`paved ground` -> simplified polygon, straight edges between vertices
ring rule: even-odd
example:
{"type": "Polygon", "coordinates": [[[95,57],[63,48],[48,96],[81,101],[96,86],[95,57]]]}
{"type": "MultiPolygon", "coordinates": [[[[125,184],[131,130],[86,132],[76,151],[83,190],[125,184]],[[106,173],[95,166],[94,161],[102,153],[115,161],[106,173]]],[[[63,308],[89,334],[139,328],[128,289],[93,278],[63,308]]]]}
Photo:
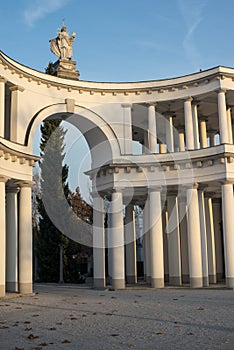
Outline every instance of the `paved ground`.
{"type": "Polygon", "coordinates": [[[86,286],[50,285],[35,285],[36,295],[18,298],[0,300],[0,350],[39,349],[57,350],[62,349],[82,350],[111,349],[234,349],[234,290],[215,290],[163,289],[165,290],[135,289],[114,292],[110,291],[97,291],[86,286]]]}

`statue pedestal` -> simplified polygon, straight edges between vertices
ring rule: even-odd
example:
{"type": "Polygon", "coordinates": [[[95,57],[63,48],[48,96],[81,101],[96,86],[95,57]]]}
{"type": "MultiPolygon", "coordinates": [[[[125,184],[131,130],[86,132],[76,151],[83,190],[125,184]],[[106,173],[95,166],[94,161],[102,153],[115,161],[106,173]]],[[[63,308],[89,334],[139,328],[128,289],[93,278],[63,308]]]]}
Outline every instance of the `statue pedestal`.
{"type": "Polygon", "coordinates": [[[80,73],[76,69],[76,63],[77,62],[66,59],[59,59],[58,61],[54,63],[53,67],[54,71],[53,75],[57,76],[58,77],[74,80],[79,80],[80,73]]]}

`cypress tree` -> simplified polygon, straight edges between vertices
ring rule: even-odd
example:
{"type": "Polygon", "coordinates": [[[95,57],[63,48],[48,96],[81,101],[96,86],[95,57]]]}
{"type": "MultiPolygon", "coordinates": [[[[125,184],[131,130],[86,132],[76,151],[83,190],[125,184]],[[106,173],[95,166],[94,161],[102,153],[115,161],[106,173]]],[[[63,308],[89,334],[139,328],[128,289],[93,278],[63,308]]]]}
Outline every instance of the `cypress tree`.
{"type": "MultiPolygon", "coordinates": [[[[46,193],[47,208],[58,207],[63,210],[62,204],[63,196],[67,197],[68,193],[68,185],[67,181],[68,173],[68,165],[63,165],[64,155],[64,142],[65,132],[61,126],[59,120],[49,120],[42,123],[41,128],[41,142],[40,146],[41,150],[41,159],[40,163],[41,175],[41,195],[38,199],[39,225],[39,230],[36,241],[36,250],[38,265],[38,276],[40,281],[47,282],[58,282],[59,278],[59,244],[63,244],[65,251],[68,245],[68,240],[58,229],[51,220],[47,213],[43,199],[43,194],[46,193]]],[[[64,253],[64,270],[66,267],[66,256],[64,253]]],[[[61,215],[63,214],[58,212],[53,215],[56,219],[56,215],[61,215]]]]}

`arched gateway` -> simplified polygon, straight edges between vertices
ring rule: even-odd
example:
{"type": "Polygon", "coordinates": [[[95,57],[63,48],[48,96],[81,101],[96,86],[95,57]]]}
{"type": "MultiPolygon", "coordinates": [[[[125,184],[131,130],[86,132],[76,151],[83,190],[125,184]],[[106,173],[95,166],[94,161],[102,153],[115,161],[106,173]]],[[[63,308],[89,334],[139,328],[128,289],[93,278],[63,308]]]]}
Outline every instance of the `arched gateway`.
{"type": "Polygon", "coordinates": [[[179,78],[156,81],[129,83],[103,83],[74,80],[43,74],[17,63],[1,52],[0,59],[0,296],[4,295],[6,290],[28,293],[32,292],[32,242],[31,209],[32,168],[38,159],[32,153],[32,141],[35,130],[43,119],[54,116],[71,121],[79,126],[90,147],[92,158],[92,167],[87,174],[91,177],[93,186],[94,220],[93,228],[94,266],[94,287],[105,287],[106,280],[105,265],[105,247],[109,247],[111,264],[110,274],[113,288],[125,288],[125,281],[136,284],[136,239],[133,216],[133,205],[138,204],[144,208],[144,225],[145,277],[152,287],[162,288],[165,281],[177,286],[188,283],[193,287],[201,287],[226,279],[227,287],[234,287],[234,246],[233,207],[234,155],[232,109],[234,105],[234,68],[219,67],[179,78]],[[109,200],[108,229],[104,228],[104,197],[109,200]],[[135,140],[142,145],[142,152],[133,155],[135,140]],[[125,208],[125,222],[123,218],[123,204],[125,208]]]}

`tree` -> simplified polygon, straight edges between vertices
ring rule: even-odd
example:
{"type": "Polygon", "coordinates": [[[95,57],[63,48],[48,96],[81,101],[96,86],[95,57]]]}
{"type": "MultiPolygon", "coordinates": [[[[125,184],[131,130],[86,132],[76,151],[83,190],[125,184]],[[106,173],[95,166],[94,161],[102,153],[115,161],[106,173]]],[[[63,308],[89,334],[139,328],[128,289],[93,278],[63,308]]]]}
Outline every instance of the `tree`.
{"type": "MultiPolygon", "coordinates": [[[[58,282],[59,278],[59,245],[63,244],[64,254],[63,258],[64,276],[64,280],[68,282],[77,282],[78,264],[83,257],[91,254],[91,249],[69,239],[61,232],[51,220],[51,217],[63,217],[67,208],[64,207],[64,197],[66,198],[70,206],[78,217],[88,223],[92,224],[92,209],[81,197],[79,189],[74,193],[69,189],[67,180],[69,169],[67,165],[63,163],[65,155],[64,148],[64,138],[66,133],[61,125],[61,120],[45,120],[41,126],[41,142],[40,146],[41,152],[40,170],[41,186],[41,193],[37,195],[37,208],[39,215],[39,219],[36,232],[34,235],[34,240],[35,246],[34,250],[37,257],[38,273],[39,280],[45,282],[58,282]]],[[[53,63],[50,62],[45,71],[48,74],[53,75],[53,63]]]]}
{"type": "MultiPolygon", "coordinates": [[[[40,163],[41,175],[41,196],[37,196],[39,217],[39,228],[36,241],[36,250],[38,266],[38,276],[40,281],[47,282],[58,282],[59,276],[59,244],[64,244],[64,251],[68,245],[68,240],[57,228],[53,223],[47,213],[43,199],[43,192],[50,192],[50,203],[46,204],[51,206],[55,203],[57,203],[62,200],[61,195],[68,196],[68,185],[67,181],[68,173],[68,165],[63,165],[64,155],[64,144],[65,130],[60,126],[61,121],[57,120],[45,120],[41,126],[41,142],[40,146],[41,150],[41,159],[40,163]],[[55,170],[60,168],[62,169],[60,174],[55,170]]],[[[66,256],[64,259],[64,269],[66,266],[66,256]]]]}

